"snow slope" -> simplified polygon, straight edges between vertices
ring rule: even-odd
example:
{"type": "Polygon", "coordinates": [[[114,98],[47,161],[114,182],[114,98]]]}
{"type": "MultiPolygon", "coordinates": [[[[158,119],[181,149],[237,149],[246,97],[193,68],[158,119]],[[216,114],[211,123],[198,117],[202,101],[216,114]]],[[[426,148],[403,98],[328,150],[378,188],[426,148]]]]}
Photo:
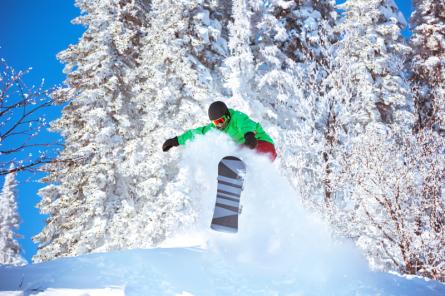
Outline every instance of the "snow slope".
{"type": "Polygon", "coordinates": [[[369,271],[367,263],[352,244],[333,241],[326,226],[315,217],[305,212],[300,205],[297,194],[279,173],[279,163],[272,164],[265,158],[254,155],[251,151],[241,150],[221,135],[216,133],[205,137],[201,137],[185,148],[178,148],[174,153],[182,153],[181,169],[177,179],[166,189],[188,195],[193,208],[183,209],[196,219],[176,230],[176,235],[164,243],[162,248],[142,250],[131,250],[60,259],[50,262],[20,267],[0,267],[0,291],[25,291],[25,295],[46,291],[39,295],[52,295],[58,291],[60,296],[70,289],[83,289],[87,291],[107,288],[124,289],[126,295],[445,295],[445,285],[434,281],[369,271]],[[247,163],[246,186],[242,196],[243,212],[240,218],[240,228],[237,235],[214,232],[209,229],[216,189],[216,165],[224,155],[237,155],[247,163]]]}
{"type": "Polygon", "coordinates": [[[8,291],[23,290],[29,292],[44,291],[49,288],[56,289],[97,289],[124,286],[126,295],[417,295],[445,295],[445,285],[435,282],[416,278],[410,279],[390,274],[369,272],[364,265],[350,263],[356,260],[355,255],[344,252],[333,258],[320,254],[319,258],[309,258],[315,261],[314,265],[296,261],[292,262],[295,266],[281,269],[269,268],[267,263],[263,266],[258,262],[254,264],[239,261],[236,255],[231,256],[195,248],[157,249],[148,250],[135,250],[103,254],[97,254],[56,260],[51,262],[12,268],[0,268],[0,289],[8,291]],[[319,262],[325,261],[324,265],[319,262]]]}

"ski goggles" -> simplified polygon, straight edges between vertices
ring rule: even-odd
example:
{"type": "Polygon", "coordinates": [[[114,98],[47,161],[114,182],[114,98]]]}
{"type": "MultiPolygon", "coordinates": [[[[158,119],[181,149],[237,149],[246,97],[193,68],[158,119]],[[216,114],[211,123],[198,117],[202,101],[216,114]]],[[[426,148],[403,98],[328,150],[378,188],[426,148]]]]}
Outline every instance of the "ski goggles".
{"type": "Polygon", "coordinates": [[[220,118],[212,121],[215,126],[220,126],[224,124],[227,120],[227,116],[224,116],[220,118]]]}

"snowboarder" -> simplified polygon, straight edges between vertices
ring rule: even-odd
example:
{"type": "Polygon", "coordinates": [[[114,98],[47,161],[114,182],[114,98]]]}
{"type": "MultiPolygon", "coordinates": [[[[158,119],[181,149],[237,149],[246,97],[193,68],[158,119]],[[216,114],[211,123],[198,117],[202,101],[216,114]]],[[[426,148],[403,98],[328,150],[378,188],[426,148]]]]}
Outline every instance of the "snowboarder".
{"type": "Polygon", "coordinates": [[[182,135],[166,140],[162,148],[164,152],[165,152],[174,147],[181,145],[185,145],[188,140],[193,140],[194,136],[198,134],[202,135],[215,128],[227,134],[236,142],[256,151],[257,153],[268,154],[272,161],[276,160],[277,155],[272,138],[265,132],[260,124],[253,121],[245,114],[239,111],[233,109],[229,109],[223,101],[216,101],[211,104],[208,110],[208,115],[211,123],[207,125],[186,131],[182,135]]]}

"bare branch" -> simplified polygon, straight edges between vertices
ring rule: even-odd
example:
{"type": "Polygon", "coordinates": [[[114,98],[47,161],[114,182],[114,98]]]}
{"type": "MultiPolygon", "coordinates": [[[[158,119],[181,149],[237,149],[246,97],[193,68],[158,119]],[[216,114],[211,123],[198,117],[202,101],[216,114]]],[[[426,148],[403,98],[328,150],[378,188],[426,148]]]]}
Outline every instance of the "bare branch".
{"type": "Polygon", "coordinates": [[[35,86],[29,87],[23,80],[25,74],[29,73],[30,69],[17,72],[7,64],[4,59],[0,59],[0,175],[4,175],[11,172],[10,166],[13,162],[15,166],[13,172],[37,170],[41,165],[51,162],[62,145],[58,142],[42,140],[41,136],[48,126],[43,112],[51,108],[56,105],[50,96],[51,90],[45,90],[42,83],[36,87],[35,86]],[[36,151],[38,147],[44,148],[36,151]]]}

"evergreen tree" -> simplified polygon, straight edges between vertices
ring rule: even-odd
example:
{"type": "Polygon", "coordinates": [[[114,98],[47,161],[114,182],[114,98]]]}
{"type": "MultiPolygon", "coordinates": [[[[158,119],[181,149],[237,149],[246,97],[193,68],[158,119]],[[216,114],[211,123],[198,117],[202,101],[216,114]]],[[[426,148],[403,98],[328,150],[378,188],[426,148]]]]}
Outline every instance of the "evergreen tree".
{"type": "Polygon", "coordinates": [[[421,0],[414,0],[414,11],[411,18],[412,33],[411,44],[413,50],[411,58],[411,63],[410,67],[413,73],[411,80],[413,85],[418,116],[416,129],[429,128],[433,128],[443,134],[445,131],[445,107],[444,103],[445,91],[445,4],[443,1],[421,0]]]}
{"type": "Polygon", "coordinates": [[[393,124],[402,125],[402,129],[408,128],[412,123],[412,100],[410,96],[410,89],[404,74],[404,65],[409,49],[405,44],[400,30],[406,25],[405,20],[393,0],[373,0],[369,1],[359,0],[357,1],[347,1],[338,7],[345,10],[344,17],[337,27],[342,36],[336,51],[336,69],[333,75],[332,88],[333,94],[348,111],[338,119],[347,127],[347,132],[352,135],[362,133],[368,124],[376,122],[388,126],[393,124]]]}
{"type": "MultiPolygon", "coordinates": [[[[256,72],[256,83],[255,87],[261,95],[257,97],[264,105],[273,107],[279,113],[285,114],[284,110],[296,112],[303,100],[310,101],[323,95],[321,84],[327,73],[327,63],[330,56],[328,51],[335,39],[331,26],[335,17],[334,7],[330,1],[287,1],[277,1],[267,2],[257,1],[256,5],[252,5],[254,13],[252,19],[253,27],[251,46],[254,56],[256,72]],[[323,14],[315,8],[316,4],[323,9],[323,14]]],[[[307,112],[315,112],[315,110],[303,110],[307,112]]],[[[275,123],[280,124],[281,120],[275,123]]]]}
{"type": "Polygon", "coordinates": [[[70,157],[75,160],[63,166],[48,166],[52,172],[46,180],[55,183],[40,190],[42,200],[39,205],[42,211],[50,215],[48,226],[34,239],[42,244],[35,260],[40,261],[63,256],[125,248],[151,247],[162,241],[185,220],[189,221],[192,215],[186,215],[189,204],[187,196],[171,192],[169,188],[176,178],[178,154],[167,157],[160,149],[163,140],[205,120],[204,114],[210,100],[217,99],[222,86],[218,69],[227,48],[221,33],[221,25],[214,1],[153,1],[148,5],[146,1],[138,0],[131,1],[103,0],[98,3],[81,0],[76,2],[84,14],[74,21],[86,26],[87,30],[78,44],[59,54],[59,59],[66,64],[67,86],[53,94],[59,101],[70,101],[63,111],[62,118],[53,124],[54,129],[61,132],[65,139],[66,147],[59,158],[70,157]]]}
{"type": "Polygon", "coordinates": [[[190,196],[184,193],[183,178],[180,174],[178,166],[180,149],[165,154],[160,150],[164,140],[178,135],[187,129],[208,123],[207,110],[209,103],[221,97],[220,92],[223,88],[221,80],[220,66],[227,51],[226,41],[222,38],[220,17],[215,1],[152,1],[152,9],[149,14],[150,24],[143,42],[141,65],[135,73],[141,83],[134,85],[136,97],[146,114],[142,117],[144,122],[137,141],[126,147],[136,152],[123,163],[132,172],[132,176],[137,184],[134,188],[137,198],[134,205],[138,210],[138,218],[132,221],[130,229],[141,229],[127,234],[130,247],[151,247],[161,242],[184,224],[193,223],[195,214],[190,196]]]}
{"type": "Polygon", "coordinates": [[[332,68],[330,47],[337,41],[332,28],[336,17],[333,1],[272,1],[254,6],[253,28],[255,37],[252,48],[255,55],[257,100],[263,106],[262,121],[270,122],[270,126],[275,127],[275,135],[278,142],[279,153],[287,160],[283,165],[295,187],[300,191],[305,202],[313,204],[316,199],[323,195],[324,164],[323,157],[326,125],[329,112],[329,106],[326,94],[328,89],[325,81],[332,68]]]}
{"type": "Polygon", "coordinates": [[[58,55],[59,59],[66,64],[65,69],[67,76],[66,87],[60,89],[52,95],[56,100],[67,103],[61,118],[52,124],[52,129],[59,132],[65,137],[65,150],[58,156],[61,161],[47,167],[52,172],[46,180],[54,183],[40,190],[42,200],[38,205],[43,213],[49,214],[48,224],[34,240],[40,244],[39,253],[34,257],[38,261],[46,260],[61,256],[81,254],[94,251],[107,250],[116,244],[111,242],[109,233],[124,233],[125,230],[115,228],[111,222],[121,211],[127,211],[135,196],[131,190],[132,180],[121,169],[121,163],[128,155],[123,144],[133,140],[142,126],[141,111],[133,97],[131,86],[135,83],[132,72],[138,66],[143,28],[148,25],[146,15],[149,8],[145,1],[103,0],[99,1],[77,0],[76,5],[82,10],[82,15],[73,21],[86,27],[86,31],[77,45],[73,45],[58,55]],[[70,158],[69,162],[62,161],[70,158]]]}
{"type": "Polygon", "coordinates": [[[329,209],[334,202],[344,202],[344,193],[335,194],[335,189],[334,174],[341,174],[346,169],[339,165],[339,161],[358,137],[370,129],[375,134],[380,130],[392,129],[394,131],[403,131],[411,128],[414,121],[412,101],[407,80],[404,73],[404,65],[409,49],[404,43],[401,33],[401,29],[405,24],[405,20],[392,0],[378,1],[347,1],[338,7],[344,10],[342,19],[338,23],[336,30],[340,33],[341,37],[335,48],[333,68],[328,78],[329,91],[328,95],[329,109],[326,134],[326,148],[324,157],[326,161],[326,185],[325,204],[329,209]]]}
{"type": "MultiPolygon", "coordinates": [[[[19,226],[19,216],[17,210],[17,191],[16,193],[17,182],[15,177],[15,173],[9,173],[5,178],[3,188],[0,194],[0,264],[13,265],[23,265],[27,263],[22,257],[20,253],[21,249],[16,239],[17,237],[16,232],[19,226]]],[[[10,171],[14,171],[14,167],[10,166],[10,171]]]]}

